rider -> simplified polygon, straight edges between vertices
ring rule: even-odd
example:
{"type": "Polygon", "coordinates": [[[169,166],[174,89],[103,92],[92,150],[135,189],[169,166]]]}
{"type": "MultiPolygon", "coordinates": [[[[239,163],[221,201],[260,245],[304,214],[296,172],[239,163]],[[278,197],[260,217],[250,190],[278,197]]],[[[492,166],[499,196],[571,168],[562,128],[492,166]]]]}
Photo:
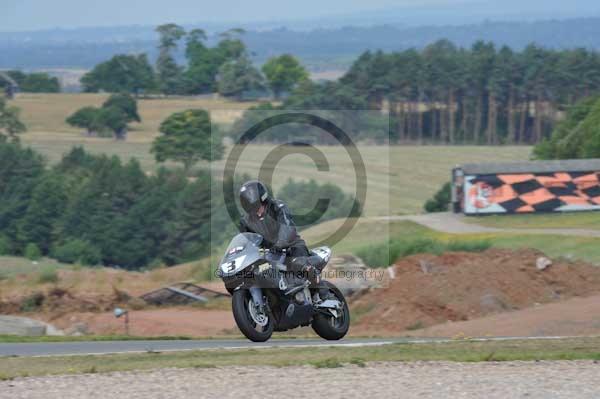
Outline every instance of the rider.
{"type": "Polygon", "coordinates": [[[253,180],[243,184],[240,190],[240,204],[247,214],[241,218],[239,228],[240,232],[250,232],[260,234],[263,238],[263,242],[266,248],[281,250],[286,249],[288,256],[287,265],[295,272],[310,280],[313,285],[317,284],[318,280],[316,268],[311,263],[316,264],[316,260],[311,255],[304,240],[300,237],[292,220],[287,206],[282,201],[270,198],[266,187],[261,181],[253,180]]]}

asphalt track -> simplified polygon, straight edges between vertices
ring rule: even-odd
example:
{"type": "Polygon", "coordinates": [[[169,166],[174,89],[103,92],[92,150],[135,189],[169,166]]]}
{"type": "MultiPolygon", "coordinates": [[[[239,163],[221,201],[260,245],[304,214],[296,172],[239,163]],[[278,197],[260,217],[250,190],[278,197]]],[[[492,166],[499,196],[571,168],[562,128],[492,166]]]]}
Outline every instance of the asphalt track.
{"type": "Polygon", "coordinates": [[[63,342],[27,343],[6,343],[0,344],[0,356],[47,356],[103,354],[159,352],[228,349],[295,347],[342,346],[365,346],[389,344],[396,342],[406,342],[406,339],[349,339],[338,341],[328,341],[317,339],[273,339],[264,343],[254,343],[247,340],[227,340],[208,339],[204,340],[179,340],[113,341],[63,342]]]}
{"type": "MultiPolygon", "coordinates": [[[[254,343],[247,340],[219,340],[215,339],[197,340],[100,341],[74,342],[17,343],[0,343],[0,357],[9,356],[37,357],[52,356],[95,355],[126,353],[171,352],[182,351],[248,349],[252,348],[337,347],[355,347],[376,346],[397,343],[411,343],[415,344],[432,343],[442,343],[452,341],[451,339],[427,338],[353,338],[337,341],[327,341],[319,339],[273,339],[264,343],[254,343]]],[[[500,337],[496,338],[480,338],[470,339],[474,341],[496,341],[542,339],[561,339],[570,337],[500,337]]]]}

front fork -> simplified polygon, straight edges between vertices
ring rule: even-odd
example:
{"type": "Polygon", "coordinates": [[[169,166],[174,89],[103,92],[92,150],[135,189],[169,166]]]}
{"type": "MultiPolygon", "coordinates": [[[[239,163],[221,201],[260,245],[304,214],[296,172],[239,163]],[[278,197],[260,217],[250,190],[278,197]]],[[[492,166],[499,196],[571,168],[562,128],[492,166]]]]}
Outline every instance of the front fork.
{"type": "Polygon", "coordinates": [[[262,313],[266,312],[265,311],[265,305],[263,296],[262,291],[262,289],[258,287],[250,287],[249,290],[252,297],[253,302],[258,310],[262,313]]]}

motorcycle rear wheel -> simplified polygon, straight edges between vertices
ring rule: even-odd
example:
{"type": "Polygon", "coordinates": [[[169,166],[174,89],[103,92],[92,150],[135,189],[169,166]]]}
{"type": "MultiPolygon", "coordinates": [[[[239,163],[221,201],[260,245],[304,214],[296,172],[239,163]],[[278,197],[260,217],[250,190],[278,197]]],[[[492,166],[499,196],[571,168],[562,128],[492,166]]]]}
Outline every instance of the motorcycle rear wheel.
{"type": "Polygon", "coordinates": [[[264,342],[271,338],[274,328],[274,321],[272,315],[264,315],[266,318],[266,324],[264,325],[259,324],[254,318],[256,315],[252,298],[249,290],[245,289],[241,289],[234,292],[232,298],[232,311],[237,325],[241,332],[250,340],[254,342],[264,342]]]}
{"type": "Polygon", "coordinates": [[[325,284],[329,290],[343,305],[338,318],[333,317],[333,315],[328,316],[323,314],[317,314],[314,318],[311,325],[314,331],[322,338],[329,340],[338,340],[344,337],[348,333],[350,322],[350,313],[349,308],[342,293],[336,286],[329,282],[323,280],[320,284],[325,284]]]}

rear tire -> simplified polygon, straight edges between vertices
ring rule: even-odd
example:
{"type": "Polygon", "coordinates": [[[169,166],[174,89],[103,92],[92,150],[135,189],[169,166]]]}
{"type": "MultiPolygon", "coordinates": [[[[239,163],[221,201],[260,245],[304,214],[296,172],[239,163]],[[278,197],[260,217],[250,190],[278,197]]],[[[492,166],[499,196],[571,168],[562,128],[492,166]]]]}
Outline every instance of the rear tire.
{"type": "Polygon", "coordinates": [[[265,342],[271,337],[274,329],[274,321],[272,315],[267,315],[268,320],[266,326],[261,326],[254,321],[249,310],[249,306],[253,306],[252,298],[248,289],[241,289],[234,292],[232,298],[232,309],[235,321],[241,332],[250,340],[254,342],[265,342]]]}
{"type": "Polygon", "coordinates": [[[350,315],[349,308],[343,295],[337,287],[328,281],[321,281],[321,284],[326,285],[330,292],[343,304],[340,316],[337,319],[332,316],[327,316],[323,314],[319,313],[315,316],[312,322],[312,329],[322,338],[329,340],[338,340],[344,337],[348,333],[350,322],[350,315]]]}

